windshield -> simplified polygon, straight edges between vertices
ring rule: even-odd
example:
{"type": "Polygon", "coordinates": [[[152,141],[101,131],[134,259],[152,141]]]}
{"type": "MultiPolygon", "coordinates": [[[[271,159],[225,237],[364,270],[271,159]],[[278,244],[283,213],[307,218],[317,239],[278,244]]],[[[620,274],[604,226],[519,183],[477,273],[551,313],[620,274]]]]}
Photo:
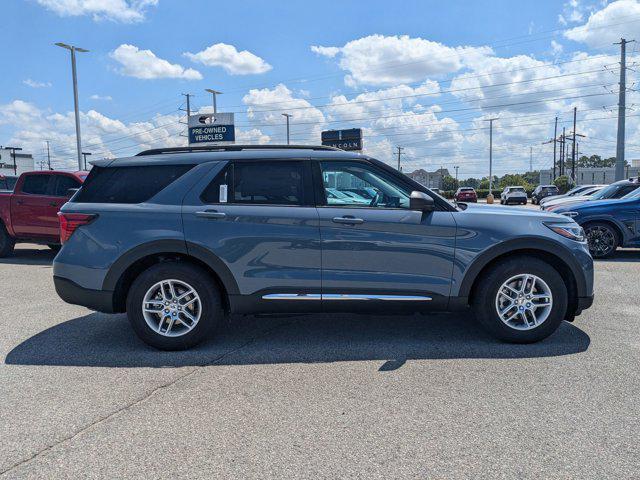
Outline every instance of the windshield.
{"type": "Polygon", "coordinates": [[[592,198],[594,200],[605,199],[609,198],[614,195],[617,190],[622,186],[618,184],[611,184],[609,185],[593,195],[592,198]]]}
{"type": "Polygon", "coordinates": [[[509,189],[509,192],[525,192],[524,188],[522,187],[513,187],[509,189]]]}
{"type": "Polygon", "coordinates": [[[625,199],[640,198],[640,188],[636,188],[636,189],[627,194],[620,198],[625,199]]]}

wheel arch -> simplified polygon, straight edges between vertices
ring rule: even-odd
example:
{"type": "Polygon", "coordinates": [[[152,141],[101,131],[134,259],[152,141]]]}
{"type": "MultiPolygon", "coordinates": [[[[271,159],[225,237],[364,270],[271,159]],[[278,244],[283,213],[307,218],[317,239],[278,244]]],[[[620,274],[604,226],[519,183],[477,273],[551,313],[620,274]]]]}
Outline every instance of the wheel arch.
{"type": "Polygon", "coordinates": [[[578,297],[582,296],[581,292],[586,292],[586,283],[584,277],[579,273],[583,270],[570,254],[562,256],[561,252],[566,249],[555,242],[539,238],[533,242],[529,240],[517,240],[497,245],[484,252],[469,266],[461,284],[459,296],[467,299],[468,304],[472,304],[474,293],[485,272],[497,263],[516,256],[533,256],[549,264],[561,275],[567,287],[568,299],[567,318],[572,318],[578,307],[578,297]]]}
{"type": "Polygon", "coordinates": [[[586,231],[587,226],[591,224],[597,223],[601,223],[606,224],[612,227],[617,235],[619,243],[618,246],[622,246],[625,241],[625,235],[624,230],[620,224],[616,220],[609,217],[592,217],[580,224],[586,231]]]}
{"type": "Polygon", "coordinates": [[[203,248],[180,240],[158,240],[135,247],[124,254],[114,263],[107,274],[103,283],[103,290],[113,291],[113,312],[124,312],[126,308],[126,295],[132,283],[140,273],[156,263],[172,261],[188,262],[198,266],[210,274],[221,290],[224,305],[227,310],[229,309],[229,295],[238,294],[238,286],[227,266],[217,256],[203,248]]]}

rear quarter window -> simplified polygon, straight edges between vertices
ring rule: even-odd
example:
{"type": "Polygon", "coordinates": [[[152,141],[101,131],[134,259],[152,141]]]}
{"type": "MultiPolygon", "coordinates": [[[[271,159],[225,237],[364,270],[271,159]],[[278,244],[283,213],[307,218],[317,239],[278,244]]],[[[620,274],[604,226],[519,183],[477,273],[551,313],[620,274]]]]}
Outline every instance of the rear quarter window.
{"type": "Polygon", "coordinates": [[[150,165],[148,166],[101,167],[94,167],[91,171],[74,201],[82,203],[111,203],[132,204],[141,203],[147,201],[183,175],[193,167],[193,165],[150,165]]]}

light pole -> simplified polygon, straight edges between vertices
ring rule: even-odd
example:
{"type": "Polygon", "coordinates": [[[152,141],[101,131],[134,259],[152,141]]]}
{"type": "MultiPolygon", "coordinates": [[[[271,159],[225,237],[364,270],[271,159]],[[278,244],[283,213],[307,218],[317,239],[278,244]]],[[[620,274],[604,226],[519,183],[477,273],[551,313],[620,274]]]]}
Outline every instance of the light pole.
{"type": "Polygon", "coordinates": [[[88,52],[88,50],[59,42],[54,45],[67,49],[71,52],[72,76],[73,83],[74,99],[75,121],[77,150],[78,164],[79,170],[82,170],[82,157],[81,136],[79,114],[78,94],[75,52],[88,52]]]}
{"type": "Polygon", "coordinates": [[[493,122],[499,118],[491,118],[489,119],[485,119],[485,121],[489,121],[490,136],[489,139],[489,194],[487,197],[487,203],[493,203],[493,197],[492,190],[493,186],[492,165],[492,158],[493,142],[492,138],[493,126],[493,122]]]}
{"type": "Polygon", "coordinates": [[[217,113],[217,108],[216,95],[221,94],[222,94],[222,92],[214,90],[215,89],[205,89],[205,91],[211,93],[213,98],[213,112],[214,114],[217,113]]]}
{"type": "Polygon", "coordinates": [[[17,171],[16,154],[15,152],[17,151],[21,151],[23,149],[19,147],[5,147],[6,149],[11,150],[13,161],[14,175],[17,175],[17,171]]]}
{"type": "Polygon", "coordinates": [[[455,167],[455,173],[456,187],[457,189],[458,181],[458,172],[459,166],[455,166],[454,169],[455,167]]]}
{"type": "Polygon", "coordinates": [[[87,156],[93,155],[91,153],[87,152],[82,152],[83,157],[84,161],[84,169],[86,172],[87,168],[87,156]]]}
{"type": "Polygon", "coordinates": [[[282,113],[283,116],[286,117],[286,131],[287,145],[291,144],[290,143],[290,117],[293,115],[286,113],[282,113]]]}

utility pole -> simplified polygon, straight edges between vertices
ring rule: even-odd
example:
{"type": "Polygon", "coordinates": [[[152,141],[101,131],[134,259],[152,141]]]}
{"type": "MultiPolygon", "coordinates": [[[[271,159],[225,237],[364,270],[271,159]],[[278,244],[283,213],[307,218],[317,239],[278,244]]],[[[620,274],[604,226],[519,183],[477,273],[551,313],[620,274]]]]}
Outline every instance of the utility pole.
{"type": "Polygon", "coordinates": [[[494,120],[496,120],[499,118],[492,118],[488,119],[485,119],[485,121],[489,121],[490,127],[489,126],[490,131],[489,160],[489,195],[493,196],[492,195],[493,182],[492,169],[492,136],[493,124],[494,120]]]}
{"type": "Polygon", "coordinates": [[[577,136],[576,127],[576,123],[577,107],[574,106],[573,113],[573,124],[572,147],[572,170],[571,177],[575,183],[575,178],[576,156],[576,134],[577,136]]]}
{"type": "Polygon", "coordinates": [[[86,172],[87,168],[87,156],[93,155],[91,153],[87,152],[82,152],[82,154],[84,158],[84,169],[86,172]]]}
{"type": "Polygon", "coordinates": [[[626,104],[626,44],[636,41],[634,40],[627,41],[622,37],[620,42],[614,43],[617,45],[619,44],[621,48],[620,73],[618,111],[617,138],[616,152],[615,179],[617,181],[624,179],[625,153],[625,126],[626,104]]]}
{"type": "Polygon", "coordinates": [[[404,149],[404,147],[397,146],[397,169],[400,173],[402,171],[401,168],[401,156],[402,152],[404,149]]]}
{"type": "Polygon", "coordinates": [[[553,144],[554,142],[554,146],[553,167],[553,180],[555,180],[556,176],[556,160],[557,140],[557,128],[558,118],[556,115],[555,119],[554,134],[553,144]]]}
{"type": "Polygon", "coordinates": [[[560,167],[560,176],[561,176],[565,175],[565,171],[566,165],[565,166],[566,156],[566,127],[563,127],[563,132],[561,136],[561,144],[560,167]]]}
{"type": "Polygon", "coordinates": [[[19,147],[5,147],[6,149],[11,150],[11,154],[13,159],[13,163],[14,175],[17,175],[17,171],[16,154],[15,152],[17,151],[21,151],[23,149],[19,147]]]}
{"type": "Polygon", "coordinates": [[[287,145],[291,144],[290,143],[290,118],[292,115],[293,114],[283,113],[282,114],[285,118],[286,116],[286,135],[287,145]]]}
{"type": "Polygon", "coordinates": [[[76,60],[76,52],[88,52],[88,50],[59,42],[55,44],[55,45],[68,50],[71,52],[72,75],[74,98],[75,122],[76,135],[77,151],[78,169],[82,171],[82,158],[81,154],[82,150],[81,143],[81,134],[79,114],[78,89],[77,83],[76,60]]]}
{"type": "Polygon", "coordinates": [[[533,161],[532,152],[532,148],[530,145],[530,170],[528,171],[532,172],[533,170],[532,165],[533,161]]]}
{"type": "Polygon", "coordinates": [[[222,94],[222,92],[214,90],[215,89],[206,89],[204,90],[212,94],[213,100],[213,112],[214,114],[217,113],[217,108],[216,95],[221,94],[222,94]]]}
{"type": "Polygon", "coordinates": [[[191,114],[190,99],[193,95],[188,93],[182,93],[182,95],[186,97],[186,104],[187,122],[191,114]]]}
{"type": "Polygon", "coordinates": [[[47,150],[47,160],[48,170],[52,170],[51,166],[50,149],[49,140],[46,140],[47,150]]]}
{"type": "Polygon", "coordinates": [[[455,167],[455,175],[456,185],[458,185],[458,172],[459,166],[455,166],[454,169],[455,167]]]}

